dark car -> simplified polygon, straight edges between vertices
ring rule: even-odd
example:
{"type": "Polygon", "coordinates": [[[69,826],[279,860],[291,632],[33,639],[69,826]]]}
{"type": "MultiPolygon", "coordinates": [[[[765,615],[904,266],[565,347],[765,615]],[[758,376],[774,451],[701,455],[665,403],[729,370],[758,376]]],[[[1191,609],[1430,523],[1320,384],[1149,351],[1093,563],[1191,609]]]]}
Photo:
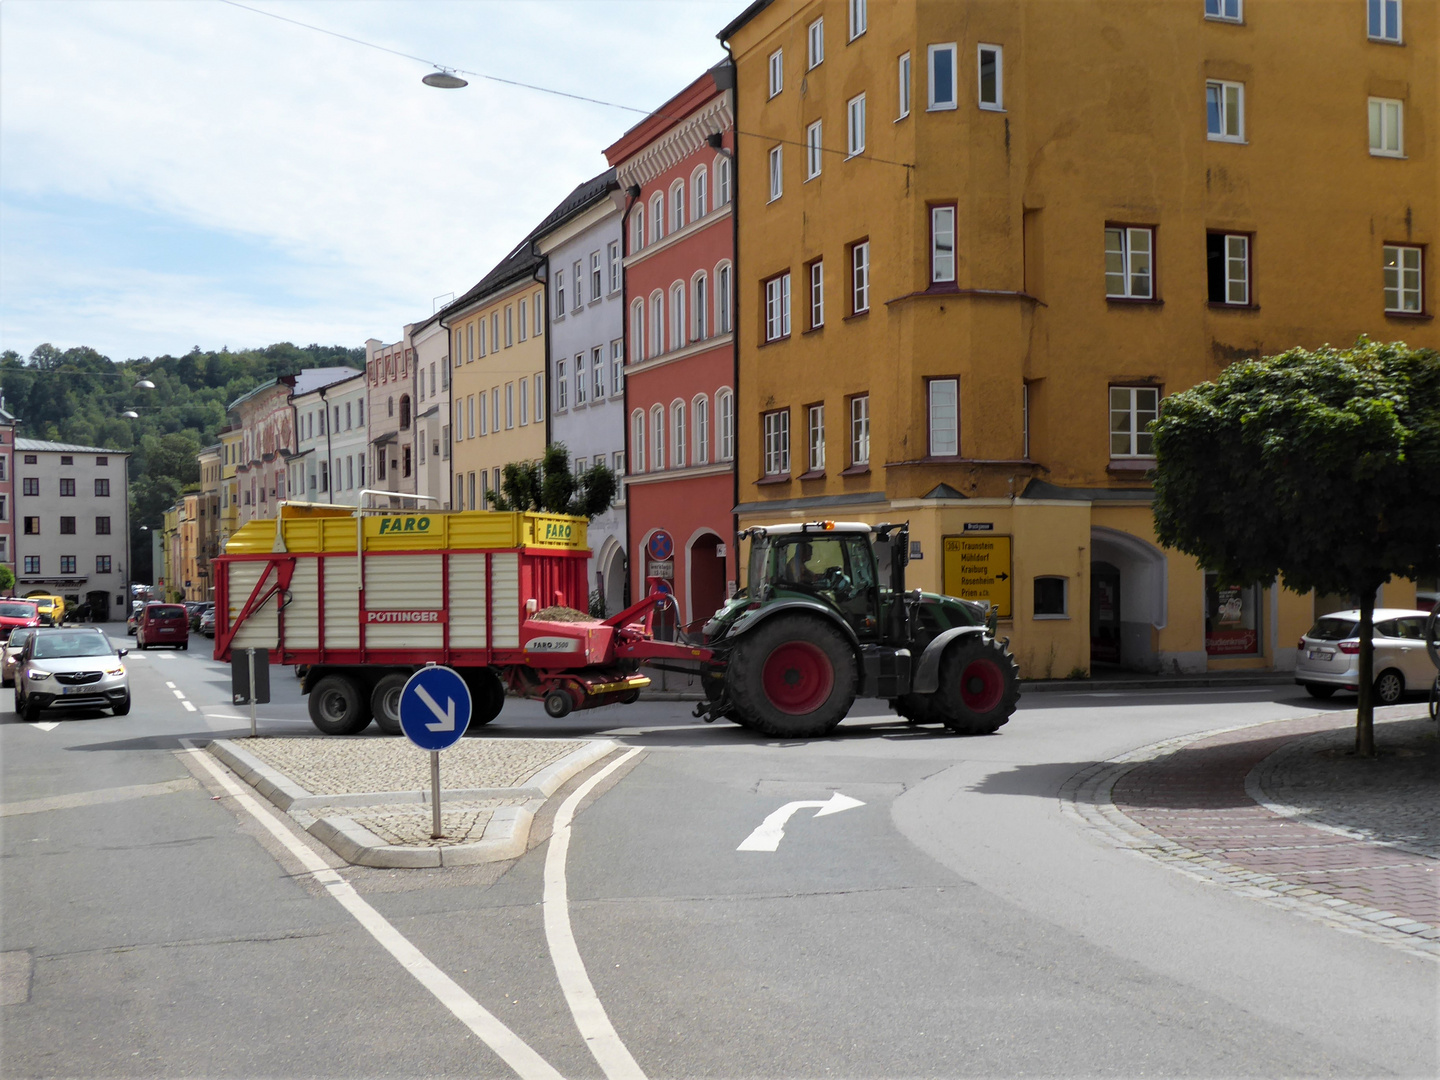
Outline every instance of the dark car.
{"type": "Polygon", "coordinates": [[[141,651],[156,646],[171,646],[183,650],[188,649],[189,615],[182,604],[149,603],[141,610],[137,625],[137,646],[141,651]]]}

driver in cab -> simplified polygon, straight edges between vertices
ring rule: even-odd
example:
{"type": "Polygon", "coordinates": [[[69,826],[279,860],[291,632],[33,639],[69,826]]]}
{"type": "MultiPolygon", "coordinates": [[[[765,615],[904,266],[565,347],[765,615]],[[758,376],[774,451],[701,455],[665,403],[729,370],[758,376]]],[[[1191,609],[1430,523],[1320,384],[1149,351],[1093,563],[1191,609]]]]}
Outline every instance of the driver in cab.
{"type": "Polygon", "coordinates": [[[785,567],[784,578],[789,582],[797,584],[812,584],[818,580],[818,576],[807,565],[812,558],[813,548],[809,541],[801,540],[791,546],[791,553],[785,567]]]}

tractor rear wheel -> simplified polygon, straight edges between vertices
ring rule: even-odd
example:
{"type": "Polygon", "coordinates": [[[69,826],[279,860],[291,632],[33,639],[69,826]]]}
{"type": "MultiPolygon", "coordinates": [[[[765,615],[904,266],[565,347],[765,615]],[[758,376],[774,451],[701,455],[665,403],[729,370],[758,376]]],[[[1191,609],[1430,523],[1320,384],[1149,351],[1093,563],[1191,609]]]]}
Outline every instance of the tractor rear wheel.
{"type": "Polygon", "coordinates": [[[857,665],[852,647],[838,629],[817,618],[800,615],[775,615],[736,642],[725,677],[736,720],[748,727],[776,738],[811,738],[826,735],[844,719],[856,695],[857,665]]]}
{"type": "Polygon", "coordinates": [[[950,730],[962,734],[990,734],[1005,724],[1015,709],[1019,696],[1018,666],[999,641],[972,636],[950,646],[941,660],[939,690],[932,700],[938,716],[950,730]]]}

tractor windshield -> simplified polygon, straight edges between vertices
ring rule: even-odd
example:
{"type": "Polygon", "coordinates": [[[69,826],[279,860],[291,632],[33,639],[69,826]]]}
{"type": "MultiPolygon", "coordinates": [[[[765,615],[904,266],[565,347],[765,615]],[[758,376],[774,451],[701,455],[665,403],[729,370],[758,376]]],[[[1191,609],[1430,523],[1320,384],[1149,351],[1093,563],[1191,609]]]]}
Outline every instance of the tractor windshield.
{"type": "Polygon", "coordinates": [[[873,557],[865,538],[852,536],[838,537],[810,534],[800,534],[768,538],[752,545],[750,571],[752,587],[767,585],[811,591],[822,590],[833,593],[841,600],[875,585],[873,557]]]}

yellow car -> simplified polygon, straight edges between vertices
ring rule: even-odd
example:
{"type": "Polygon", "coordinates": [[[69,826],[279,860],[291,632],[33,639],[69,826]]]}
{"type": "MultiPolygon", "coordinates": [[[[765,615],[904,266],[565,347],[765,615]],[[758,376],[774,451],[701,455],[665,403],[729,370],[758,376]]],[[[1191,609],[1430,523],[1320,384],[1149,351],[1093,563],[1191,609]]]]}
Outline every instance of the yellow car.
{"type": "Polygon", "coordinates": [[[62,624],[65,608],[65,602],[62,597],[50,595],[34,595],[26,598],[36,602],[41,625],[58,626],[62,624]]]}

